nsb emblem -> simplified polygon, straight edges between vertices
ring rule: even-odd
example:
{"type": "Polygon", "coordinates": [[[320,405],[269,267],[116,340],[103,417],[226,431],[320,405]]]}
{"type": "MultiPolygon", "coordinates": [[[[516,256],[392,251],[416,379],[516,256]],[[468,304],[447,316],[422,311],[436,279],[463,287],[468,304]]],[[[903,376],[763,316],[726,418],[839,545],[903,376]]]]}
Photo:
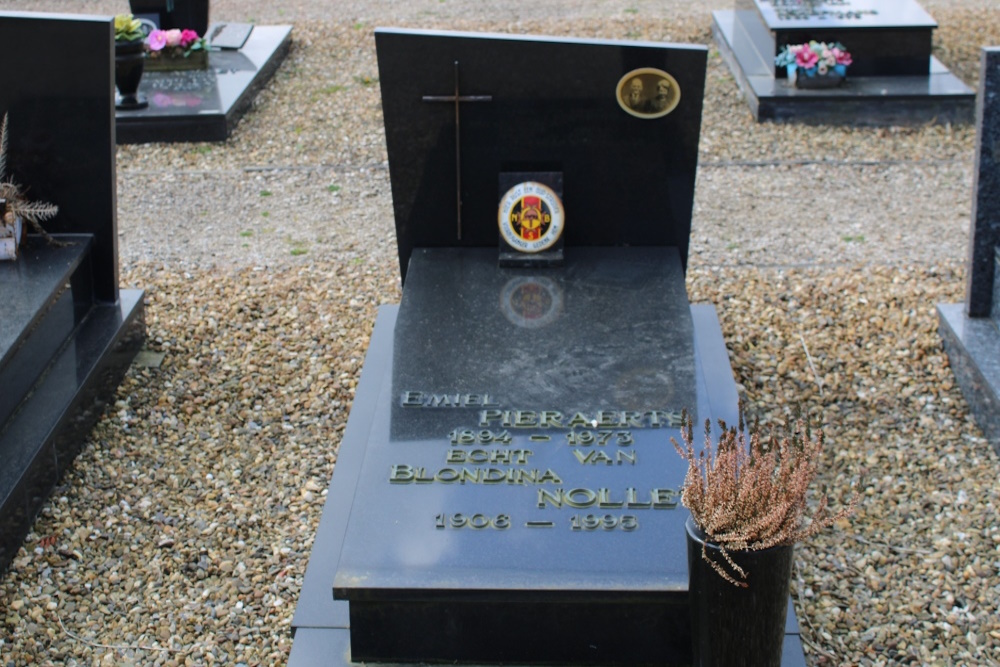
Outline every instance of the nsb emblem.
{"type": "Polygon", "coordinates": [[[537,253],[547,249],[557,242],[563,232],[564,214],[562,203],[557,194],[546,185],[532,181],[515,184],[501,199],[498,215],[498,221],[501,235],[508,245],[519,251],[527,253],[537,253]]]}

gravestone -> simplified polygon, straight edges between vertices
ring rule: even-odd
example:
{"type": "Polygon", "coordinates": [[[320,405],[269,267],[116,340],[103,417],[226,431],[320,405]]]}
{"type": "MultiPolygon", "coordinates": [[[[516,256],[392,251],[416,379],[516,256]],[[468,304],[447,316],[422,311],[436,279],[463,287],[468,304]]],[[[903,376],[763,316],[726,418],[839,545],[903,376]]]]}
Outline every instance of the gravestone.
{"type": "MultiPolygon", "coordinates": [[[[206,69],[167,71],[145,71],[138,91],[150,102],[146,108],[134,110],[117,110],[117,143],[223,141],[228,138],[241,118],[250,108],[256,96],[272,77],[286,56],[291,44],[291,26],[285,25],[254,26],[239,49],[212,49],[208,55],[208,65],[206,69]]],[[[207,34],[225,35],[225,24],[212,25],[207,34]]]]}
{"type": "Polygon", "coordinates": [[[974,111],[974,93],[932,55],[932,34],[938,23],[914,0],[736,0],[735,9],[713,11],[713,36],[757,120],[808,121],[860,124],[920,124],[928,122],[971,122],[974,111]],[[783,68],[775,67],[775,56],[787,45],[813,41],[842,43],[853,56],[843,87],[821,90],[795,88],[783,68]]]}
{"type": "Polygon", "coordinates": [[[67,469],[144,339],[142,291],[118,289],[114,110],[112,105],[113,27],[111,19],[88,16],[0,12],[0,59],[20,64],[0,74],[0,112],[9,112],[8,175],[27,188],[31,199],[54,203],[60,208],[57,216],[43,224],[60,244],[49,244],[41,236],[28,236],[19,259],[0,263],[0,432],[0,568],[6,567],[19,547],[44,499],[67,469]]]}
{"type": "Polygon", "coordinates": [[[965,304],[938,304],[940,332],[958,383],[978,424],[995,449],[1000,453],[1000,318],[1000,47],[983,48],[981,59],[980,84],[976,109],[977,127],[976,170],[974,182],[966,299],[965,304]]]}
{"type": "Polygon", "coordinates": [[[131,12],[137,17],[150,20],[161,29],[170,29],[174,28],[195,30],[200,35],[205,36],[208,28],[210,15],[210,0],[129,0],[131,12]]]}
{"type": "MultiPolygon", "coordinates": [[[[653,43],[380,29],[375,31],[403,293],[401,304],[380,308],[293,623],[292,666],[450,662],[473,664],[689,664],[691,659],[684,521],[678,495],[687,466],[669,443],[679,436],[681,412],[735,422],[737,392],[714,307],[688,304],[684,281],[698,151],[706,59],[705,47],[653,43]],[[530,244],[552,234],[563,211],[562,257],[538,264],[509,265],[501,239],[530,244]],[[519,208],[509,204],[510,181],[524,178],[519,208]],[[521,225],[513,240],[500,231],[521,225]],[[543,224],[537,237],[529,213],[543,224]]],[[[802,648],[790,613],[785,664],[804,664],[802,648]]]]}

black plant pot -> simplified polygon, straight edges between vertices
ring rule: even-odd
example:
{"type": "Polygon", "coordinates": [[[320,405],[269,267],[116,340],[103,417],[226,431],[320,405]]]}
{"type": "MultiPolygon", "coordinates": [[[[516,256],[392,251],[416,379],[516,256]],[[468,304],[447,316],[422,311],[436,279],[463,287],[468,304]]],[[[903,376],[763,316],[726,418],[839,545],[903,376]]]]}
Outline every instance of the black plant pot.
{"type": "Polygon", "coordinates": [[[135,40],[131,41],[115,41],[115,84],[121,97],[116,105],[117,109],[128,110],[141,109],[147,107],[148,103],[144,97],[137,92],[143,74],[145,57],[143,40],[135,40]]]}
{"type": "Polygon", "coordinates": [[[727,572],[731,571],[718,547],[713,544],[705,544],[704,535],[689,517],[686,525],[689,572],[689,588],[692,634],[692,647],[695,667],[780,667],[789,594],[794,545],[781,546],[759,551],[728,552],[730,556],[747,574],[747,587],[739,587],[725,580],[702,557],[702,546],[706,545],[708,557],[723,565],[727,572]]]}

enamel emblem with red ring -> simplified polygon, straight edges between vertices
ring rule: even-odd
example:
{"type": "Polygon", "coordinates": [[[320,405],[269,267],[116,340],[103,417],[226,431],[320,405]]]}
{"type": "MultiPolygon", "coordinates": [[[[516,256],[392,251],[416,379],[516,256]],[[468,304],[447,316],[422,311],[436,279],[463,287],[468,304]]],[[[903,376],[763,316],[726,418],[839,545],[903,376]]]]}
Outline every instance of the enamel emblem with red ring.
{"type": "Polygon", "coordinates": [[[564,229],[564,212],[562,202],[556,193],[546,185],[533,181],[527,181],[516,185],[506,192],[501,199],[498,214],[498,222],[501,235],[507,244],[518,251],[526,253],[537,253],[548,249],[558,241],[564,229]]]}

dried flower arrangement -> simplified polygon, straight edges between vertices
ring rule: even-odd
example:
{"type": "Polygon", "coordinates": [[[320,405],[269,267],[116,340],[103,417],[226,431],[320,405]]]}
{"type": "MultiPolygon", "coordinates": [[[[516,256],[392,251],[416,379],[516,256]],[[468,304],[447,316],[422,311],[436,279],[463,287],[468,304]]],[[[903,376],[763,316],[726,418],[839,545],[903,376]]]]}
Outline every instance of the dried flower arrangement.
{"type": "Polygon", "coordinates": [[[688,415],[681,431],[684,447],[671,438],[676,450],[689,464],[682,490],[682,504],[689,508],[695,525],[706,534],[706,540],[718,546],[725,563],[712,561],[703,545],[702,556],[724,579],[737,586],[746,587],[746,572],[733,561],[728,552],[761,550],[776,546],[793,544],[811,536],[850,514],[854,508],[854,500],[838,512],[830,512],[825,495],[812,510],[807,503],[807,491],[817,473],[824,441],[822,430],[812,434],[803,420],[786,426],[783,432],[773,430],[764,438],[757,423],[747,432],[741,402],[738,427],[729,427],[720,419],[721,434],[716,445],[712,445],[711,422],[706,419],[704,447],[695,453],[692,421],[688,415]]]}
{"type": "Polygon", "coordinates": [[[4,226],[14,229],[17,218],[21,218],[29,224],[35,232],[41,235],[52,244],[63,245],[48,234],[41,226],[41,222],[50,219],[58,213],[58,206],[50,203],[29,201],[22,186],[14,182],[12,178],[6,178],[8,139],[8,114],[5,112],[0,129],[0,198],[6,202],[6,209],[3,220],[4,226]]]}

